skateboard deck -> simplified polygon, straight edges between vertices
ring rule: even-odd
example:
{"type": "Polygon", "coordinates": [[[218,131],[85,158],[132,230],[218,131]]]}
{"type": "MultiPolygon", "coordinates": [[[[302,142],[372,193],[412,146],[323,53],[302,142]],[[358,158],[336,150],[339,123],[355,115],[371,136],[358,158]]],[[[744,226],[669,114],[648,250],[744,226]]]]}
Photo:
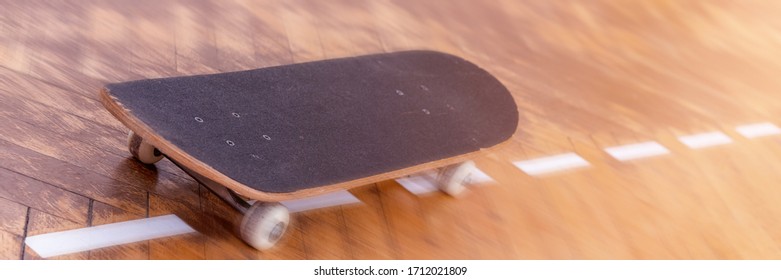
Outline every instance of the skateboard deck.
{"type": "Polygon", "coordinates": [[[101,101],[116,118],[178,165],[247,197],[264,201],[277,201],[300,198],[359,186],[465,161],[508,140],[518,127],[518,109],[510,93],[496,78],[477,66],[459,57],[432,51],[406,51],[401,52],[335,59],[219,74],[154,79],[108,84],[100,91],[101,101]]]}

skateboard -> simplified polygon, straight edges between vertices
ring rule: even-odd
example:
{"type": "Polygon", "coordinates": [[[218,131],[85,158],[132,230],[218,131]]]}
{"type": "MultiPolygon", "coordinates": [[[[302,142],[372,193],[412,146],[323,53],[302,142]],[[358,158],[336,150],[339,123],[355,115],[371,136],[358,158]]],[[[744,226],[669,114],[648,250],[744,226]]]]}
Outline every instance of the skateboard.
{"type": "Polygon", "coordinates": [[[438,170],[440,189],[454,196],[463,191],[474,164],[471,160],[478,155],[507,143],[516,130],[519,118],[516,103],[506,87],[485,70],[459,57],[434,51],[406,51],[318,61],[227,73],[142,80],[108,84],[100,91],[100,100],[107,110],[129,128],[128,149],[136,159],[146,164],[153,164],[165,157],[244,214],[239,230],[240,238],[258,250],[271,248],[283,235],[290,221],[290,214],[280,201],[304,198],[406,176],[426,170],[438,170]]]}

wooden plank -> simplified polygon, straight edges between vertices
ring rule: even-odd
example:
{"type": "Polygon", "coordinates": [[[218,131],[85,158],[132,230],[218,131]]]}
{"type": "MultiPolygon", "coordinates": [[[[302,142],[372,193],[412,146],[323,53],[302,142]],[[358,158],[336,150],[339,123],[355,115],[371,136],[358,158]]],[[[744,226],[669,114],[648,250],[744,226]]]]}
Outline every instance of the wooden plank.
{"type": "Polygon", "coordinates": [[[109,147],[108,151],[117,154],[121,152],[126,152],[126,140],[122,138],[122,133],[114,128],[99,124],[94,122],[58,109],[30,100],[16,97],[13,92],[0,90],[0,115],[8,118],[12,118],[56,133],[60,135],[68,136],[99,147],[109,147]]]}
{"type": "MultiPolygon", "coordinates": [[[[13,93],[0,90],[0,115],[13,119],[17,119],[36,127],[56,132],[64,137],[71,138],[113,154],[123,157],[128,157],[127,144],[127,129],[125,128],[120,132],[113,128],[73,114],[32,100],[16,97],[13,93]]],[[[187,178],[179,168],[167,161],[163,161],[156,165],[162,171],[187,178]]]]}
{"type": "MultiPolygon", "coordinates": [[[[24,45],[23,32],[17,32],[16,30],[23,28],[15,18],[3,16],[3,27],[4,27],[2,43],[3,43],[0,47],[0,58],[3,60],[2,67],[25,73],[29,72],[30,64],[30,52],[24,45]]],[[[11,5],[4,5],[9,11],[13,9],[11,5]]]]}
{"type": "MultiPolygon", "coordinates": [[[[35,209],[31,209],[30,214],[27,236],[33,236],[47,233],[64,231],[86,227],[87,225],[87,221],[73,222],[35,209]]],[[[79,252],[70,254],[53,257],[48,259],[61,260],[84,260],[89,258],[89,252],[79,252]]],[[[25,246],[24,255],[24,259],[42,259],[29,246],[25,246]]]]}
{"type": "Polygon", "coordinates": [[[434,245],[427,234],[430,230],[425,220],[421,215],[421,207],[416,196],[410,193],[396,183],[391,181],[377,183],[379,191],[382,210],[388,225],[390,235],[399,259],[416,259],[437,258],[438,254],[438,249],[434,245]]]}
{"type": "Polygon", "coordinates": [[[217,53],[214,38],[213,23],[210,19],[210,3],[200,2],[195,5],[177,5],[172,8],[172,15],[174,20],[176,55],[176,68],[177,72],[187,75],[216,73],[218,68],[217,53]]]}
{"type": "Polygon", "coordinates": [[[25,51],[25,59],[29,61],[26,67],[10,67],[18,72],[40,80],[50,82],[59,86],[80,89],[73,94],[92,95],[96,86],[91,84],[93,79],[82,79],[83,75],[80,71],[75,69],[84,58],[91,57],[84,54],[82,47],[86,41],[91,40],[82,31],[85,24],[83,14],[84,6],[77,6],[63,7],[54,3],[38,2],[8,8],[9,13],[23,14],[27,16],[17,16],[9,17],[23,32],[18,32],[18,42],[22,43],[25,51]]]}
{"type": "Polygon", "coordinates": [[[38,210],[46,212],[71,221],[82,223],[86,223],[87,219],[88,198],[69,192],[31,178],[6,169],[0,168],[0,181],[4,182],[0,186],[0,197],[13,201],[38,210]]]}
{"type": "Polygon", "coordinates": [[[526,176],[505,160],[482,160],[481,169],[489,173],[498,183],[485,192],[486,198],[497,210],[496,215],[508,232],[512,233],[507,245],[510,247],[515,259],[566,259],[572,257],[572,252],[564,237],[566,233],[558,222],[558,218],[552,210],[548,200],[543,194],[536,179],[526,176]]]}
{"type": "Polygon", "coordinates": [[[357,198],[364,203],[348,207],[343,207],[343,213],[346,226],[346,235],[352,248],[353,258],[358,259],[396,259],[399,253],[395,251],[396,246],[391,238],[387,222],[381,206],[381,199],[379,191],[376,185],[372,185],[356,188],[349,191],[357,198]]]}
{"type": "Polygon", "coordinates": [[[81,56],[79,44],[72,44],[79,39],[72,38],[79,33],[73,26],[78,26],[79,12],[72,10],[68,13],[63,13],[60,7],[55,7],[48,3],[40,2],[12,7],[4,6],[10,12],[28,15],[23,17],[18,16],[6,17],[16,28],[24,30],[26,32],[12,32],[14,39],[11,43],[11,50],[25,57],[7,57],[9,62],[2,65],[9,69],[34,79],[53,81],[60,85],[79,85],[83,89],[83,80],[70,78],[74,75],[81,76],[80,71],[70,71],[74,65],[78,65],[78,61],[81,56]],[[41,18],[47,18],[42,22],[41,18]]]}
{"type": "MultiPolygon", "coordinates": [[[[121,26],[125,31],[126,36],[121,37],[121,48],[126,48],[128,53],[127,62],[121,69],[144,78],[155,78],[176,75],[176,33],[174,21],[169,12],[174,6],[187,5],[193,5],[193,3],[184,3],[170,2],[162,3],[151,0],[143,0],[132,2],[113,2],[97,3],[104,11],[108,11],[112,20],[116,20],[114,15],[118,14],[124,17],[121,26]]],[[[108,65],[119,65],[112,59],[116,56],[108,55],[102,58],[108,65]]],[[[105,30],[104,33],[113,34],[115,30],[105,30]]],[[[110,82],[118,82],[125,80],[111,79],[110,82]]]]}
{"type": "Polygon", "coordinates": [[[205,236],[201,233],[206,231],[207,226],[198,208],[191,208],[192,206],[168,199],[155,194],[150,194],[149,201],[149,216],[152,217],[170,214],[175,214],[198,232],[192,234],[188,234],[153,240],[149,240],[149,247],[150,259],[205,259],[205,236]]]}
{"type": "Polygon", "coordinates": [[[94,98],[94,93],[99,84],[95,84],[93,79],[87,79],[79,70],[74,70],[74,66],[79,65],[82,58],[90,56],[84,56],[81,46],[88,38],[83,38],[81,30],[85,24],[82,15],[83,6],[73,6],[66,8],[50,3],[41,2],[15,6],[4,5],[9,14],[23,14],[27,16],[13,16],[5,17],[14,28],[3,36],[14,37],[12,48],[20,57],[11,57],[1,60],[17,63],[5,63],[3,66],[29,78],[35,79],[66,88],[74,89],[73,93],[94,98]],[[25,30],[25,32],[18,32],[14,30],[25,30]],[[63,9],[69,10],[64,14],[63,9]],[[72,42],[81,42],[76,45],[72,42]]]}
{"type": "MultiPolygon", "coordinates": [[[[606,213],[608,221],[616,228],[606,235],[616,239],[616,247],[625,247],[631,259],[671,259],[677,256],[684,257],[685,252],[670,246],[661,236],[659,225],[664,224],[667,218],[656,208],[654,199],[648,189],[641,187],[641,181],[631,175],[632,166],[615,162],[604,153],[598,153],[600,146],[587,146],[582,142],[575,142],[576,149],[583,153],[590,154],[591,161],[594,166],[590,169],[586,185],[601,186],[599,199],[595,202],[606,213]]],[[[613,140],[603,140],[609,142],[613,140]]]]}
{"type": "Polygon", "coordinates": [[[293,63],[293,58],[288,39],[286,34],[285,25],[276,10],[279,4],[278,2],[238,1],[243,8],[253,15],[249,18],[251,30],[252,41],[254,45],[255,63],[258,67],[263,67],[274,66],[293,63]]]}
{"type": "Polygon", "coordinates": [[[76,28],[84,40],[80,48],[91,56],[81,56],[78,66],[80,71],[90,77],[106,81],[140,78],[140,75],[128,71],[128,67],[117,67],[117,65],[129,66],[131,59],[131,51],[129,47],[132,43],[127,40],[125,36],[132,36],[129,31],[131,20],[127,14],[100,4],[96,3],[91,5],[82,7],[80,11],[84,20],[81,28],[76,28]]]}
{"type": "Polygon", "coordinates": [[[129,185],[95,173],[91,171],[38,153],[0,139],[0,146],[4,147],[0,152],[0,166],[23,175],[42,181],[65,190],[107,203],[134,213],[146,213],[146,192],[134,188],[129,185]],[[24,160],[25,164],[18,164],[20,158],[24,160]],[[71,183],[75,181],[79,181],[78,186],[71,183]]]}
{"type": "Polygon", "coordinates": [[[427,241],[435,248],[428,252],[429,256],[426,258],[443,259],[470,259],[491,258],[487,256],[483,256],[478,247],[476,242],[477,237],[469,233],[467,228],[468,220],[462,219],[463,215],[460,208],[461,205],[459,200],[441,193],[433,193],[432,195],[420,197],[420,214],[423,218],[426,225],[426,231],[427,241]]]}
{"type": "Polygon", "coordinates": [[[419,199],[421,207],[420,214],[425,220],[426,228],[431,230],[427,235],[430,243],[437,248],[431,257],[435,258],[456,259],[498,259],[515,258],[512,242],[516,234],[505,226],[509,221],[503,220],[500,212],[508,211],[497,204],[488,196],[488,192],[494,192],[495,184],[485,184],[484,186],[470,185],[464,193],[458,197],[452,197],[440,192],[435,192],[421,195],[419,199]]]}
{"type": "Polygon", "coordinates": [[[0,230],[0,259],[5,260],[17,260],[22,259],[21,253],[22,243],[22,237],[2,230],[0,230]]]}
{"type": "Polygon", "coordinates": [[[131,5],[123,2],[108,2],[68,7],[68,13],[62,13],[61,8],[47,3],[30,4],[24,12],[32,15],[28,18],[14,18],[27,30],[22,35],[25,44],[24,48],[30,52],[31,60],[28,71],[19,71],[42,81],[70,90],[72,94],[81,95],[91,99],[96,99],[94,94],[104,83],[149,77],[167,76],[174,73],[175,63],[174,33],[170,18],[165,12],[167,8],[158,3],[154,5],[136,4],[131,5]],[[133,19],[125,16],[134,14],[133,19]],[[48,18],[40,22],[39,18],[48,18]],[[72,44],[77,40],[80,44],[72,44]]]}
{"type": "Polygon", "coordinates": [[[310,61],[321,60],[325,58],[318,28],[315,22],[315,17],[310,13],[297,8],[298,6],[302,6],[302,3],[296,3],[296,1],[286,1],[277,7],[277,13],[284,23],[286,34],[289,42],[289,46],[294,62],[306,62],[310,61]]]}
{"type": "MultiPolygon", "coordinates": [[[[512,239],[516,238],[513,232],[503,225],[503,222],[496,213],[491,212],[472,215],[466,211],[462,213],[465,220],[467,221],[465,226],[469,237],[468,240],[475,242],[474,247],[478,249],[475,254],[468,257],[469,258],[490,260],[495,259],[517,259],[517,254],[513,246],[507,246],[514,243],[512,239]]],[[[485,205],[488,200],[483,197],[485,195],[475,193],[476,199],[479,205],[485,205]]]]}
{"type": "MultiPolygon", "coordinates": [[[[466,232],[466,238],[469,242],[473,242],[475,252],[468,257],[472,259],[515,259],[516,257],[513,246],[509,246],[515,237],[515,232],[510,231],[507,227],[502,225],[507,222],[501,219],[500,213],[505,210],[499,207],[490,199],[490,193],[497,187],[495,183],[487,183],[480,185],[470,185],[468,190],[462,196],[456,197],[445,197],[455,201],[454,202],[457,206],[459,218],[466,232]]],[[[442,196],[446,196],[443,192],[442,196]]]]}
{"type": "Polygon", "coordinates": [[[91,170],[96,173],[127,183],[142,191],[150,191],[194,205],[198,205],[197,184],[193,180],[158,172],[145,166],[132,158],[123,158],[77,141],[59,135],[48,133],[41,129],[22,122],[16,122],[10,119],[0,116],[0,125],[6,133],[0,135],[0,139],[83,168],[91,170]]]}
{"type": "Polygon", "coordinates": [[[53,48],[49,46],[39,49],[34,45],[25,45],[33,53],[29,54],[34,57],[30,65],[30,69],[29,73],[19,72],[16,73],[25,75],[25,79],[32,81],[38,82],[62,89],[64,93],[76,95],[93,100],[97,100],[96,91],[109,81],[97,79],[84,74],[79,69],[73,66],[82,63],[83,54],[71,57],[70,55],[55,56],[55,60],[47,54],[61,50],[72,49],[77,49],[76,52],[82,53],[84,51],[73,44],[58,45],[53,48]],[[59,61],[65,57],[66,61],[59,61]]]}
{"type": "Polygon", "coordinates": [[[348,239],[342,206],[319,209],[293,214],[291,218],[300,224],[300,229],[303,234],[303,241],[306,252],[307,259],[353,259],[352,245],[348,239]]]}
{"type": "Polygon", "coordinates": [[[255,58],[255,50],[253,34],[252,13],[239,3],[223,3],[220,5],[215,5],[211,11],[214,17],[222,19],[219,23],[213,26],[214,38],[214,42],[217,52],[218,69],[223,72],[232,71],[246,70],[258,68],[255,58]]]}
{"type": "Polygon", "coordinates": [[[779,176],[776,171],[781,167],[777,162],[778,150],[774,143],[744,143],[705,150],[691,151],[687,157],[678,164],[694,169],[689,175],[703,180],[689,179],[692,190],[684,195],[695,198],[701,206],[694,210],[686,209],[684,205],[672,210],[688,210],[695,219],[685,225],[699,231],[709,249],[711,258],[743,259],[747,258],[762,259],[774,259],[781,254],[781,248],[775,242],[780,239],[775,233],[780,227],[776,225],[781,208],[775,202],[781,195],[777,188],[772,187],[779,176]],[[725,243],[719,241],[730,240],[725,243]]]}
{"type": "Polygon", "coordinates": [[[423,33],[425,28],[421,28],[422,25],[418,19],[414,17],[405,10],[401,3],[381,2],[370,2],[368,8],[374,19],[375,24],[373,25],[379,37],[384,50],[388,52],[415,49],[426,49],[426,45],[423,41],[423,33]]]}
{"type": "MultiPolygon", "coordinates": [[[[657,226],[659,238],[665,243],[665,247],[674,253],[675,259],[711,259],[717,256],[706,238],[702,238],[703,231],[714,227],[710,224],[723,222],[730,223],[730,219],[723,216],[717,219],[703,215],[704,213],[684,205],[695,205],[697,201],[708,201],[704,206],[714,212],[720,212],[724,214],[729,212],[723,203],[717,199],[707,199],[715,198],[712,191],[708,190],[709,186],[692,182],[694,169],[689,166],[678,166],[680,159],[661,158],[654,160],[649,160],[642,169],[638,168],[638,172],[633,174],[645,183],[653,182],[653,186],[645,189],[652,189],[652,195],[656,202],[652,202],[657,211],[666,220],[657,226]],[[659,176],[663,174],[669,174],[669,169],[676,169],[679,175],[674,178],[659,176]]],[[[737,242],[739,238],[732,241],[737,242]]]]}
{"type": "MultiPolygon", "coordinates": [[[[124,260],[138,260],[149,259],[150,254],[148,241],[143,241],[134,243],[104,248],[89,251],[89,259],[102,260],[108,259],[113,260],[121,259],[124,260]]],[[[92,215],[91,226],[95,226],[145,218],[146,214],[131,213],[121,209],[101,202],[95,201],[92,208],[92,215]]]]}
{"type": "MultiPolygon", "coordinates": [[[[115,129],[118,131],[125,131],[125,127],[111,116],[96,99],[87,98],[79,95],[74,95],[67,90],[25,77],[13,72],[0,68],[0,90],[11,93],[16,92],[23,92],[26,94],[11,94],[17,98],[24,98],[61,110],[115,129]]],[[[99,89],[96,88],[93,94],[97,95],[99,89]]]]}
{"type": "MultiPolygon", "coordinates": [[[[557,234],[563,241],[562,251],[554,251],[554,258],[592,258],[601,259],[614,257],[619,258],[627,258],[631,256],[631,252],[622,245],[615,245],[624,241],[622,234],[618,232],[612,224],[609,207],[597,207],[609,202],[599,200],[600,196],[592,194],[601,194],[602,188],[597,184],[579,185],[579,182],[588,181],[590,173],[594,167],[590,166],[580,170],[571,170],[548,176],[536,176],[533,187],[537,189],[541,198],[545,200],[546,210],[551,219],[556,219],[557,234]]],[[[557,139],[558,145],[552,145],[539,152],[546,155],[556,155],[568,150],[577,152],[579,156],[592,160],[591,155],[596,154],[603,156],[603,152],[592,144],[575,147],[572,143],[578,141],[567,137],[563,139],[557,139]]],[[[607,154],[605,158],[595,159],[601,162],[607,160],[607,154]]]]}
{"type": "Polygon", "coordinates": [[[0,230],[19,236],[23,236],[26,223],[28,207],[10,200],[0,198],[0,230]]]}
{"type": "Polygon", "coordinates": [[[316,23],[324,56],[328,58],[333,58],[346,57],[383,52],[383,48],[379,39],[372,25],[367,23],[374,20],[369,12],[367,3],[347,3],[350,1],[337,1],[328,4],[322,3],[309,3],[309,5],[302,5],[300,9],[310,14],[319,14],[322,16],[312,17],[316,23]],[[343,16],[346,13],[353,15],[348,17],[343,16]]]}
{"type": "Polygon", "coordinates": [[[587,175],[574,172],[551,178],[547,178],[537,186],[542,189],[545,196],[549,199],[551,211],[558,217],[564,233],[563,237],[569,245],[572,257],[578,259],[609,259],[616,258],[620,259],[631,258],[632,254],[621,242],[625,242],[624,237],[612,225],[607,207],[595,207],[601,203],[607,203],[592,195],[600,191],[596,185],[578,187],[577,182],[587,181],[587,175]]]}

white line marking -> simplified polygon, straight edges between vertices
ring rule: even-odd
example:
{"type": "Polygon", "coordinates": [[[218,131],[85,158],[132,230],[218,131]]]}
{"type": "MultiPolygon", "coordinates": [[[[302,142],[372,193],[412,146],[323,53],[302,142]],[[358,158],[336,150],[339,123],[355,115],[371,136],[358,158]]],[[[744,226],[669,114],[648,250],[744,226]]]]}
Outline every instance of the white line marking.
{"type": "MultiPolygon", "coordinates": [[[[428,170],[423,172],[418,173],[405,177],[394,179],[398,183],[413,194],[418,195],[430,193],[438,191],[437,182],[437,170],[428,170]]],[[[494,182],[494,180],[480,169],[475,167],[472,174],[470,185],[478,185],[494,182]]]]}
{"type": "Polygon", "coordinates": [[[725,134],[721,132],[710,132],[708,133],[704,133],[679,137],[678,139],[684,144],[690,148],[695,149],[699,149],[714,146],[728,144],[732,142],[732,139],[725,134]]]}
{"type": "Polygon", "coordinates": [[[527,160],[513,162],[514,165],[529,175],[534,176],[542,175],[559,171],[590,166],[589,162],[578,155],[574,153],[567,153],[563,154],[527,160]]]}
{"type": "Polygon", "coordinates": [[[605,148],[605,151],[613,157],[620,161],[627,161],[642,158],[668,154],[669,150],[657,142],[651,141],[639,143],[605,148]]]}
{"type": "Polygon", "coordinates": [[[338,191],[313,197],[286,201],[279,202],[283,205],[286,206],[291,213],[299,212],[316,209],[351,204],[361,203],[361,201],[347,191],[338,191]]]}
{"type": "Polygon", "coordinates": [[[405,177],[395,179],[395,181],[402,185],[406,189],[412,193],[418,195],[438,191],[436,184],[437,170],[429,170],[405,177]]]}
{"type": "Polygon", "coordinates": [[[59,232],[50,233],[27,237],[25,243],[41,257],[46,258],[124,244],[195,232],[196,231],[175,215],[161,216],[84,228],[59,232]]]}
{"type": "Polygon", "coordinates": [[[475,167],[471,176],[471,184],[479,185],[482,184],[494,182],[493,178],[488,175],[478,168],[475,167]]]}
{"type": "Polygon", "coordinates": [[[781,134],[781,129],[772,123],[766,122],[764,123],[759,123],[744,125],[736,127],[736,130],[742,135],[747,138],[755,138],[765,136],[781,134]]]}

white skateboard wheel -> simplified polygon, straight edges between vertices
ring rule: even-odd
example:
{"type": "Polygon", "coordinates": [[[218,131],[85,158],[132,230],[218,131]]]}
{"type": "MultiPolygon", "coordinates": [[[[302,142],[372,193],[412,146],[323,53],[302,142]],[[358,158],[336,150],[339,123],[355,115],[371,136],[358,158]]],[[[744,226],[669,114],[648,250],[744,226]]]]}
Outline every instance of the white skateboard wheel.
{"type": "Polygon", "coordinates": [[[290,216],[288,209],[284,206],[278,203],[255,202],[247,211],[241,223],[240,232],[241,237],[246,243],[259,250],[264,250],[273,247],[276,243],[284,234],[289,224],[290,216]]]}
{"type": "Polygon", "coordinates": [[[438,186],[440,190],[451,196],[456,197],[462,194],[467,189],[467,185],[471,182],[472,175],[475,168],[475,165],[473,161],[467,161],[460,164],[446,167],[441,169],[438,176],[438,186]]]}
{"type": "Polygon", "coordinates": [[[128,142],[128,148],[131,154],[138,160],[143,163],[148,164],[153,164],[159,161],[163,158],[163,154],[157,150],[154,146],[147,142],[142,138],[132,131],[129,130],[127,144],[128,142]]]}

